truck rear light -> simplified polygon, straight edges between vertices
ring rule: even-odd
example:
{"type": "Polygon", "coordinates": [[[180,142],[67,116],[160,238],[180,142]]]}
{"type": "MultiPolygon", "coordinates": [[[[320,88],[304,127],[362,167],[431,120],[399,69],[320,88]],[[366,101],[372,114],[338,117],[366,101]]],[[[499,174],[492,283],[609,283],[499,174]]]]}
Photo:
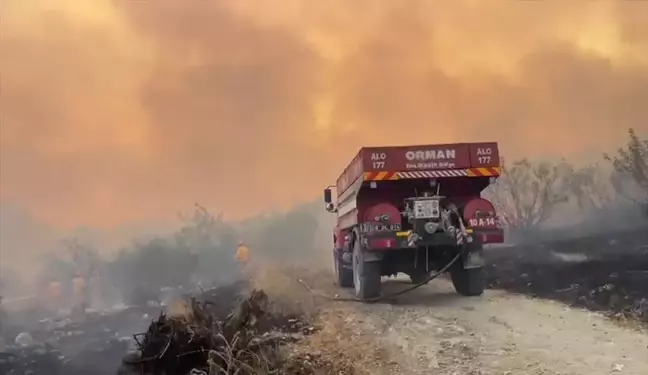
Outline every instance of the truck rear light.
{"type": "Polygon", "coordinates": [[[397,247],[397,243],[396,239],[392,238],[373,238],[369,239],[369,247],[372,249],[386,249],[395,248],[397,247]]]}
{"type": "Polygon", "coordinates": [[[504,235],[502,230],[498,230],[479,233],[474,234],[481,237],[481,239],[482,243],[486,244],[491,243],[503,243],[504,241],[504,235]]]}

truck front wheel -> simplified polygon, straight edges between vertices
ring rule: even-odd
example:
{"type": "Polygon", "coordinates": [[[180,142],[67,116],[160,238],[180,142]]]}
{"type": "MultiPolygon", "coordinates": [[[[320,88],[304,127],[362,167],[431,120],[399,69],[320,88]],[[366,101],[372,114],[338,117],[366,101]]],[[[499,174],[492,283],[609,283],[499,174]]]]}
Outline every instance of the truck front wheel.
{"type": "Polygon", "coordinates": [[[356,297],[362,300],[376,298],[381,295],[381,265],[379,261],[365,261],[364,253],[361,245],[359,241],[355,241],[353,252],[353,268],[354,284],[356,297]]]}
{"type": "Polygon", "coordinates": [[[450,274],[452,282],[457,293],[464,296],[479,296],[483,294],[485,287],[485,274],[483,268],[475,268],[465,269],[460,261],[451,267],[450,274]]]}
{"type": "Polygon", "coordinates": [[[354,279],[353,270],[346,267],[342,259],[340,252],[334,249],[334,266],[337,279],[338,285],[343,288],[348,288],[353,287],[354,283],[354,279]]]}

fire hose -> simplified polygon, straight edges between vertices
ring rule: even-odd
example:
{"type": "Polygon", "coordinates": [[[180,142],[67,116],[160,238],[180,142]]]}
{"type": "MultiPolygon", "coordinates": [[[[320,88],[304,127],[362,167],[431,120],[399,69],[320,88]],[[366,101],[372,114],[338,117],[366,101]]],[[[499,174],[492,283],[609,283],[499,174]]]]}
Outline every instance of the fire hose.
{"type": "Polygon", "coordinates": [[[462,236],[461,239],[461,250],[444,266],[436,272],[432,274],[423,281],[397,292],[390,294],[377,296],[377,297],[362,299],[355,297],[347,297],[331,296],[316,292],[309,286],[305,283],[303,279],[298,279],[299,283],[303,285],[309,292],[320,297],[336,301],[361,302],[377,302],[385,300],[389,300],[401,295],[408,293],[416,289],[429,283],[444,273],[454,264],[455,264],[466,251],[468,242],[467,239],[467,232],[462,218],[455,209],[451,211],[451,215],[455,215],[458,220],[459,227],[458,229],[462,236]]]}
{"type": "Polygon", "coordinates": [[[353,297],[343,297],[326,295],[315,291],[305,283],[303,279],[298,279],[299,283],[303,285],[308,291],[317,296],[331,300],[337,301],[360,302],[377,302],[385,300],[389,300],[401,295],[408,293],[418,288],[427,284],[447,271],[452,265],[456,263],[464,252],[465,246],[460,251],[443,267],[431,275],[423,281],[400,291],[386,295],[381,295],[376,297],[364,299],[353,297]]]}

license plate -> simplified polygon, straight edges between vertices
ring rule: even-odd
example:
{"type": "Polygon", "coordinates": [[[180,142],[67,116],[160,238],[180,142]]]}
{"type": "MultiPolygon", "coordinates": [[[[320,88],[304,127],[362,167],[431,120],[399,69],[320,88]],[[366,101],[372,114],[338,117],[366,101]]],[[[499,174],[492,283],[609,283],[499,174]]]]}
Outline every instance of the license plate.
{"type": "Polygon", "coordinates": [[[495,218],[491,217],[487,218],[473,218],[469,219],[469,225],[472,227],[492,227],[496,226],[496,223],[495,218]]]}
{"type": "Polygon", "coordinates": [[[419,201],[414,201],[414,217],[417,219],[425,219],[438,218],[440,215],[439,204],[439,200],[421,200],[419,201]]]}
{"type": "Polygon", "coordinates": [[[373,223],[363,223],[362,228],[363,232],[396,232],[401,231],[401,224],[395,224],[373,223]]]}

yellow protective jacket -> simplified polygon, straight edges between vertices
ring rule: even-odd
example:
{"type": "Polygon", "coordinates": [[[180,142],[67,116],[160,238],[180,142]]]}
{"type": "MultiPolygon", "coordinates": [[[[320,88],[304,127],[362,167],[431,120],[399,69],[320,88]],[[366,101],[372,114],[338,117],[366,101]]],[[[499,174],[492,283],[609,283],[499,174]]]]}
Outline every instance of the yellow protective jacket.
{"type": "Polygon", "coordinates": [[[250,254],[249,250],[246,246],[242,245],[241,245],[237,247],[236,258],[238,262],[245,264],[249,262],[250,260],[250,254]]]}
{"type": "Polygon", "coordinates": [[[62,294],[62,286],[60,282],[56,281],[53,281],[48,284],[46,289],[47,297],[48,298],[52,300],[57,300],[61,298],[62,294]]]}
{"type": "Polygon", "coordinates": [[[73,291],[75,303],[80,303],[85,301],[86,297],[86,282],[84,278],[79,276],[78,276],[73,279],[73,291]]]}

